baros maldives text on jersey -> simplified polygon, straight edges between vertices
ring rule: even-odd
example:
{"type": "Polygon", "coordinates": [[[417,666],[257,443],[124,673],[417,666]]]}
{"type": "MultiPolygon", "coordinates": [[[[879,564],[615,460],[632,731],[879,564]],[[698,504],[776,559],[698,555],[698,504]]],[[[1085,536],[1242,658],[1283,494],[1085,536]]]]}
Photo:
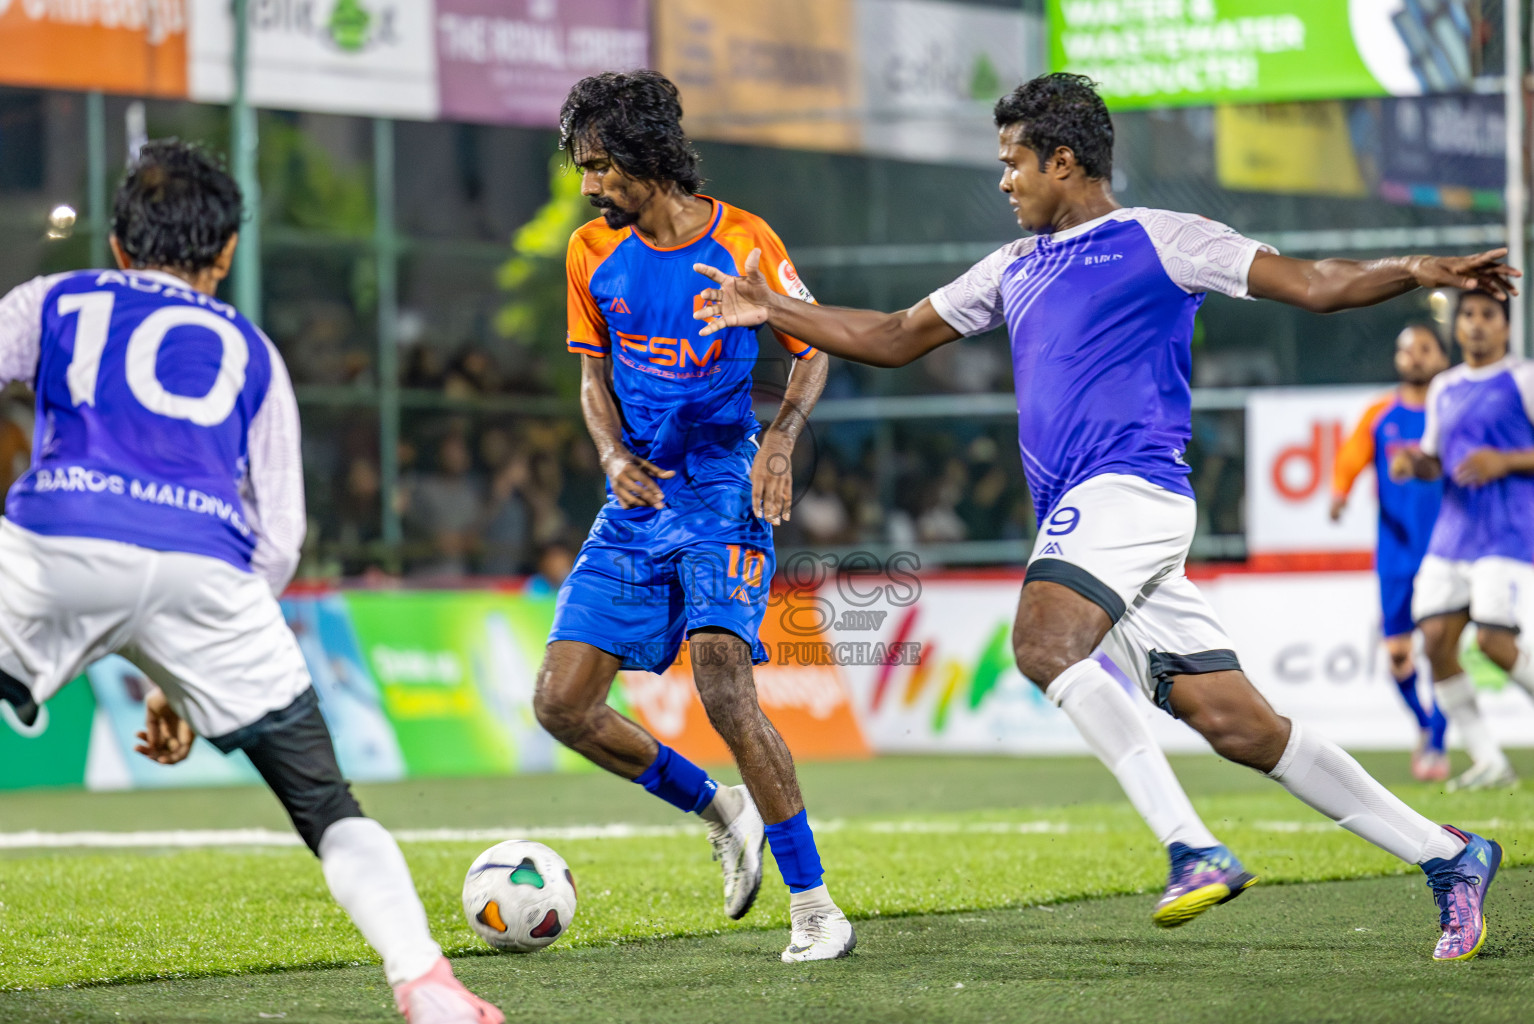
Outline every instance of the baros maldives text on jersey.
{"type": "MultiPolygon", "coordinates": [[[[258,523],[257,487],[251,480],[251,453],[277,434],[297,436],[291,403],[268,401],[275,388],[291,396],[291,384],[269,341],[230,305],[192,289],[173,275],[150,271],[91,270],[40,278],[18,288],[6,305],[12,344],[2,355],[6,378],[35,380],[37,424],[32,467],[11,489],[5,514],[15,524],[40,535],[114,540],[154,550],[200,554],[286,581],[297,546],[289,536],[303,524],[258,523]],[[263,558],[256,553],[261,535],[280,543],[264,545],[263,558]]],[[[266,478],[262,502],[280,521],[295,504],[285,492],[301,486],[289,467],[277,466],[266,478]]]]}

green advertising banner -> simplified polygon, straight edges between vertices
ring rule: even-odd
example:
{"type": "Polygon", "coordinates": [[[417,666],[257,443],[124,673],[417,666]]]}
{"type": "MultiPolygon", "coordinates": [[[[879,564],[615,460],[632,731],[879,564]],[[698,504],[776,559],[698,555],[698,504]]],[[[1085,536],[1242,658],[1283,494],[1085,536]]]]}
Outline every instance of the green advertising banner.
{"type": "Polygon", "coordinates": [[[1114,109],[1408,95],[1466,89],[1472,83],[1471,22],[1458,4],[1403,4],[1396,0],[1048,0],[1051,69],[1085,74],[1097,81],[1108,104],[1114,109]]]}

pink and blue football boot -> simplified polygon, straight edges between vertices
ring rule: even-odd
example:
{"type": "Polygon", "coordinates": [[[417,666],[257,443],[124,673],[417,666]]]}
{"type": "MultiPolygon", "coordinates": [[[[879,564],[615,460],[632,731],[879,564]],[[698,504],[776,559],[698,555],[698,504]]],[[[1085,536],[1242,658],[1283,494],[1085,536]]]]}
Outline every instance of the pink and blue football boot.
{"type": "Polygon", "coordinates": [[[1444,829],[1466,842],[1464,850],[1457,857],[1429,860],[1421,865],[1439,908],[1443,933],[1433,952],[1433,959],[1442,962],[1468,960],[1479,954],[1485,939],[1486,930],[1483,908],[1486,893],[1500,865],[1503,851],[1497,842],[1445,825],[1444,829]]]}
{"type": "Polygon", "coordinates": [[[1169,847],[1171,869],[1167,886],[1152,915],[1153,922],[1160,927],[1169,928],[1181,926],[1214,906],[1232,900],[1258,881],[1257,877],[1246,872],[1237,858],[1223,845],[1196,849],[1174,841],[1169,847]]]}

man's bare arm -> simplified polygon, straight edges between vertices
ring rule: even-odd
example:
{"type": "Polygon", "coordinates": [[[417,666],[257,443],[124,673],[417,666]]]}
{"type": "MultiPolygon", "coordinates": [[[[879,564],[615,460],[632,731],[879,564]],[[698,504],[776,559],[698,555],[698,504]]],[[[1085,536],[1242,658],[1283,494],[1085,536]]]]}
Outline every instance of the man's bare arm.
{"type": "Polygon", "coordinates": [[[811,358],[794,360],[784,396],[773,422],[764,433],[751,472],[753,513],[775,525],[790,518],[792,503],[792,456],[795,444],[824,388],[829,368],[829,357],[817,351],[811,358]]]}
{"type": "Polygon", "coordinates": [[[719,287],[703,291],[704,304],[693,316],[708,323],[701,332],[704,336],[729,327],[768,324],[776,330],[802,340],[831,355],[874,366],[895,367],[906,365],[936,348],[963,336],[939,316],[927,298],[908,310],[891,313],[816,305],[784,296],[771,289],[759,268],[760,251],[755,249],[746,259],[744,276],[737,277],[705,264],[694,264],[694,269],[714,281],[719,287]]]}
{"type": "Polygon", "coordinates": [[[1431,481],[1439,479],[1442,474],[1442,463],[1437,456],[1427,454],[1418,447],[1403,447],[1393,455],[1389,467],[1389,474],[1392,480],[1398,482],[1414,479],[1431,481]]]}
{"type": "Polygon", "coordinates": [[[1505,247],[1465,257],[1405,256],[1366,261],[1341,259],[1301,260],[1261,251],[1254,257],[1248,276],[1248,291],[1253,297],[1277,300],[1314,312],[1325,313],[1373,305],[1421,287],[1471,288],[1486,291],[1500,299],[1518,293],[1512,279],[1522,276],[1520,271],[1500,262],[1507,254],[1505,247]]]}
{"type": "Polygon", "coordinates": [[[633,454],[623,443],[621,421],[615,396],[611,388],[607,359],[589,355],[582,355],[581,402],[583,417],[598,454],[600,464],[608,477],[615,496],[624,509],[645,505],[659,508],[664,507],[664,495],[654,479],[668,479],[675,475],[674,471],[661,469],[633,454]]]}

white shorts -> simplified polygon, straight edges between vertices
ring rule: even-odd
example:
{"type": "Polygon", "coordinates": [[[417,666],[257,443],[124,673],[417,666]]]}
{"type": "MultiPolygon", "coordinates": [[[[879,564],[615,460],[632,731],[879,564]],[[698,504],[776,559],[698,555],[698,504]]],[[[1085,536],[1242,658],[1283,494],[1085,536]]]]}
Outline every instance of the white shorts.
{"type": "Polygon", "coordinates": [[[1115,624],[1102,643],[1103,651],[1142,688],[1147,697],[1170,713],[1168,698],[1173,676],[1240,669],[1231,641],[1201,593],[1185,575],[1185,562],[1196,524],[1196,502],[1134,476],[1105,473],[1067,490],[1042,524],[1028,567],[1027,582],[1046,581],[1066,586],[1102,607],[1115,624]]]}
{"type": "Polygon", "coordinates": [[[148,675],[199,735],[212,739],[226,735],[290,704],[312,684],[297,642],[264,580],[219,560],[201,555],[155,551],[105,539],[42,536],[0,519],[0,668],[27,687],[39,706],[94,661],[118,652],[148,675]]]}
{"type": "Polygon", "coordinates": [[[1472,621],[1478,624],[1519,630],[1519,590],[1534,592],[1534,565],[1507,557],[1489,557],[1460,562],[1429,554],[1423,560],[1414,581],[1412,616],[1415,623],[1440,614],[1468,611],[1472,621]]]}

